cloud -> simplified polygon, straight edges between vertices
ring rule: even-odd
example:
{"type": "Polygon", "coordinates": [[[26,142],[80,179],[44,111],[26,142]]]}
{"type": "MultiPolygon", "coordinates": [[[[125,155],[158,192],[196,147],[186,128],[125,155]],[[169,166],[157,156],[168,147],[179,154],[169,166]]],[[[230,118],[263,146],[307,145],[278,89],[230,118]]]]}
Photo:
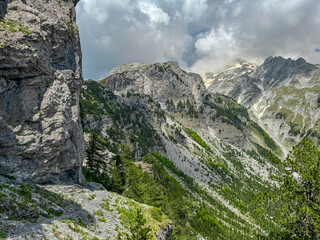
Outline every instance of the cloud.
{"type": "Polygon", "coordinates": [[[170,20],[170,18],[167,13],[163,12],[164,11],[160,8],[159,8],[154,4],[147,2],[140,2],[139,5],[140,10],[149,17],[149,20],[151,25],[163,23],[164,24],[168,24],[170,20]]]}
{"type": "Polygon", "coordinates": [[[131,62],[140,62],[151,63],[159,61],[176,60],[186,69],[201,73],[219,70],[239,57],[259,64],[267,57],[277,55],[294,58],[303,57],[308,61],[315,63],[320,63],[319,48],[320,31],[315,31],[320,24],[320,2],[316,0],[263,0],[259,1],[243,0],[166,0],[159,1],[150,0],[83,0],[78,3],[77,10],[77,22],[80,28],[80,34],[83,53],[83,65],[85,78],[99,79],[106,76],[112,67],[131,62]]]}
{"type": "Polygon", "coordinates": [[[101,6],[101,2],[100,2],[96,0],[82,0],[83,6],[83,11],[84,15],[86,15],[90,17],[96,22],[100,24],[107,20],[108,14],[107,12],[102,10],[101,6]]]}
{"type": "Polygon", "coordinates": [[[200,19],[202,15],[203,15],[207,8],[207,0],[185,0],[183,5],[182,8],[182,12],[184,13],[185,19],[187,22],[191,22],[200,19]]]}
{"type": "Polygon", "coordinates": [[[221,27],[217,29],[212,29],[209,33],[199,36],[195,43],[195,47],[198,59],[192,67],[191,70],[197,72],[204,73],[204,72],[220,70],[222,68],[228,63],[231,62],[240,55],[240,51],[232,29],[227,30],[221,27]],[[218,61],[221,59],[222,61],[218,61]]]}

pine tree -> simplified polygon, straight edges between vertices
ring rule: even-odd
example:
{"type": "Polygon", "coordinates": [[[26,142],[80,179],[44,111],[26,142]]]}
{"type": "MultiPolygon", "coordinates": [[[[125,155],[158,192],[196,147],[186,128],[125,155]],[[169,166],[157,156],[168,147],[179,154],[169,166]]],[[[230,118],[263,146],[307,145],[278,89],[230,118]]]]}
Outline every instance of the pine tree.
{"type": "Polygon", "coordinates": [[[113,166],[111,169],[109,176],[109,182],[107,188],[109,190],[115,192],[120,193],[123,191],[124,183],[125,180],[124,177],[119,168],[116,164],[113,164],[113,166]]]}
{"type": "Polygon", "coordinates": [[[151,239],[151,233],[150,235],[151,230],[150,226],[145,226],[146,224],[146,220],[142,214],[141,211],[141,209],[137,209],[137,213],[135,218],[133,222],[131,222],[130,227],[131,236],[127,235],[127,240],[146,240],[151,239]]]}
{"type": "Polygon", "coordinates": [[[281,214],[279,221],[283,227],[283,232],[277,233],[270,233],[268,239],[320,239],[320,157],[320,151],[314,146],[310,140],[303,139],[298,146],[294,147],[287,158],[283,163],[285,172],[283,176],[279,177],[280,183],[280,196],[277,196],[277,200],[281,203],[281,207],[279,210],[281,214]]]}
{"type": "Polygon", "coordinates": [[[86,163],[88,170],[92,173],[97,176],[99,174],[99,170],[102,168],[103,164],[102,157],[101,153],[100,153],[102,149],[101,145],[99,141],[99,136],[95,131],[91,131],[90,134],[90,139],[86,146],[86,158],[87,162],[86,163]]]}

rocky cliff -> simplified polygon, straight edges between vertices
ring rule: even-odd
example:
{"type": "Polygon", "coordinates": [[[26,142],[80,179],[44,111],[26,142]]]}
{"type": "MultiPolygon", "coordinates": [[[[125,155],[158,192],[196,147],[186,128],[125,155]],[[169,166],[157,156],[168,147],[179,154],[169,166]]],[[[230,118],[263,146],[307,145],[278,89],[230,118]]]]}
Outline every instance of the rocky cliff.
{"type": "Polygon", "coordinates": [[[78,31],[75,21],[75,6],[78,0],[56,0],[46,1],[24,0],[6,1],[1,0],[0,35],[0,173],[12,175],[19,179],[42,183],[52,182],[58,180],[79,181],[81,167],[84,156],[84,143],[79,114],[78,100],[82,83],[81,58],[81,52],[78,31]]]}

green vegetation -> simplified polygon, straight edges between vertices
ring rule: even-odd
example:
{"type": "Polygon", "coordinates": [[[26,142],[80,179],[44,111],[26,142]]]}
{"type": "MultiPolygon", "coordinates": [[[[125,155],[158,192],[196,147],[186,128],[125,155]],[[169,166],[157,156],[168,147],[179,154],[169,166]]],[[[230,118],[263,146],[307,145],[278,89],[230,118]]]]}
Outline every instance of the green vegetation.
{"type": "Polygon", "coordinates": [[[211,166],[214,170],[222,175],[225,175],[230,173],[229,169],[218,159],[213,160],[215,161],[211,161],[209,162],[210,168],[211,166]]]}
{"type": "Polygon", "coordinates": [[[99,141],[99,137],[100,137],[97,132],[93,131],[91,131],[89,140],[86,146],[86,163],[89,171],[94,172],[98,172],[99,169],[103,167],[102,166],[104,163],[101,158],[102,158],[102,153],[101,155],[102,148],[101,141],[99,141]]]}
{"type": "Polygon", "coordinates": [[[320,120],[318,120],[313,128],[308,130],[308,131],[306,135],[306,136],[314,141],[317,146],[320,146],[320,120]]]}
{"type": "Polygon", "coordinates": [[[192,186],[194,184],[192,179],[176,168],[172,162],[168,159],[160,154],[155,152],[152,152],[151,154],[166,167],[173,173],[180,177],[190,186],[192,186]]]}
{"type": "MultiPolygon", "coordinates": [[[[135,150],[141,150],[142,154],[143,155],[148,153],[150,148],[161,145],[160,139],[156,132],[148,122],[144,114],[135,107],[131,105],[122,104],[115,101],[117,97],[109,91],[104,90],[100,84],[94,81],[86,81],[84,85],[87,87],[87,90],[82,89],[81,93],[80,104],[82,124],[85,132],[96,131],[100,133],[102,129],[92,129],[88,128],[91,121],[101,121],[101,119],[107,117],[112,120],[112,125],[105,131],[108,136],[108,141],[104,141],[104,145],[112,152],[117,153],[117,143],[124,143],[128,145],[135,144],[135,150]],[[90,115],[90,118],[85,117],[90,115]]],[[[154,107],[154,114],[158,116],[160,119],[163,118],[163,113],[159,108],[152,98],[147,96],[145,101],[149,101],[154,107]]]]}
{"type": "Polygon", "coordinates": [[[12,20],[10,19],[2,19],[0,22],[0,31],[7,31],[12,33],[19,32],[23,33],[25,35],[31,35],[31,32],[28,26],[23,25],[21,22],[12,20]]]}
{"type": "MultiPolygon", "coordinates": [[[[124,196],[131,198],[139,202],[147,204],[156,207],[151,210],[151,217],[160,221],[164,213],[172,220],[173,226],[173,230],[172,239],[197,239],[198,233],[211,239],[215,239],[222,236],[226,236],[230,239],[249,239],[256,235],[256,231],[249,226],[217,200],[213,199],[207,192],[203,190],[189,177],[176,168],[170,160],[160,154],[155,152],[145,155],[141,160],[146,164],[152,165],[152,174],[147,173],[133,162],[132,153],[128,147],[122,146],[120,158],[124,181],[120,193],[124,196]],[[176,179],[178,179],[184,183],[190,191],[198,196],[197,198],[192,197],[176,179]],[[231,229],[224,224],[224,221],[237,227],[237,231],[233,233],[231,229]],[[205,204],[199,198],[199,196],[208,203],[205,204]],[[223,211],[223,217],[219,212],[223,211]]],[[[253,194],[248,190],[244,191],[243,186],[235,185],[231,183],[222,192],[226,199],[234,199],[236,206],[245,212],[255,208],[248,204],[253,200],[249,197],[253,194]],[[235,198],[234,193],[231,189],[236,189],[243,193],[239,196],[241,200],[235,198]]],[[[118,207],[119,213],[122,213],[121,218],[124,224],[129,226],[135,210],[134,205],[128,209],[118,207]]],[[[216,167],[222,175],[229,171],[221,161],[214,161],[218,163],[212,167],[216,167]]],[[[103,208],[110,208],[110,204],[106,203],[103,208]]],[[[262,215],[258,213],[254,213],[254,217],[262,215]]],[[[108,173],[110,179],[112,174],[108,173]]],[[[101,182],[104,182],[102,178],[101,182]]]]}
{"type": "Polygon", "coordinates": [[[5,230],[4,230],[0,228],[0,240],[3,240],[1,239],[6,238],[7,235],[5,230]]]}
{"type": "Polygon", "coordinates": [[[186,133],[196,142],[207,151],[211,152],[211,150],[204,140],[195,132],[190,129],[185,129],[186,133]]]}
{"type": "Polygon", "coordinates": [[[177,104],[177,110],[180,112],[184,113],[188,116],[193,118],[197,118],[199,117],[199,113],[203,114],[203,108],[199,108],[199,110],[195,108],[194,103],[190,102],[190,101],[188,98],[186,101],[182,101],[180,100],[177,104]]]}
{"type": "MultiPolygon", "coordinates": [[[[320,90],[319,84],[315,84],[318,80],[319,75],[319,71],[315,71],[312,78],[310,79],[310,83],[313,82],[315,86],[311,87],[306,86],[303,88],[298,88],[291,84],[287,86],[278,87],[273,89],[272,92],[274,96],[273,103],[266,111],[270,111],[272,115],[279,119],[283,120],[282,126],[290,126],[289,135],[297,137],[304,137],[306,132],[308,132],[312,126],[312,122],[315,122],[313,107],[319,107],[319,102],[316,98],[314,102],[308,96],[314,95],[318,95],[320,90]],[[306,111],[302,111],[299,113],[297,113],[297,106],[299,106],[303,109],[300,110],[306,109],[306,111]]],[[[296,143],[292,138],[288,138],[287,141],[290,146],[296,144],[296,143]]]]}
{"type": "Polygon", "coordinates": [[[241,131],[242,131],[246,121],[249,121],[249,115],[246,108],[236,103],[230,98],[225,96],[219,95],[216,96],[211,94],[207,94],[205,97],[203,104],[208,106],[215,110],[216,112],[215,116],[212,117],[212,120],[221,119],[221,121],[232,125],[241,131]]]}
{"type": "Polygon", "coordinates": [[[124,238],[120,236],[118,236],[118,239],[133,240],[147,240],[152,238],[151,231],[151,227],[147,225],[147,221],[141,212],[141,209],[137,209],[136,215],[134,216],[133,221],[130,221],[130,231],[131,235],[130,235],[126,233],[126,235],[124,238]]]}
{"type": "Polygon", "coordinates": [[[31,32],[27,26],[20,26],[18,29],[19,31],[26,35],[31,35],[31,32]]]}
{"type": "MultiPolygon", "coordinates": [[[[116,192],[124,196],[154,207],[150,212],[152,219],[161,219],[166,214],[173,222],[173,232],[170,239],[198,239],[200,235],[208,239],[255,239],[263,231],[252,226],[246,219],[262,228],[268,232],[272,229],[277,232],[280,228],[278,223],[270,219],[280,214],[269,209],[265,210],[252,203],[259,195],[274,191],[274,186],[262,178],[258,173],[268,176],[265,172],[257,172],[255,160],[268,171],[273,171],[273,165],[279,164],[280,160],[276,157],[278,146],[258,125],[250,120],[246,109],[238,105],[230,98],[208,94],[205,99],[201,112],[206,113],[211,112],[214,120],[225,118],[232,124],[244,129],[249,127],[264,142],[263,146],[252,144],[255,149],[251,152],[246,152],[252,157],[253,165],[246,154],[227,144],[214,142],[208,138],[206,142],[193,130],[184,127],[172,116],[173,124],[165,123],[159,104],[150,96],[129,92],[121,98],[103,89],[100,84],[92,81],[87,81],[80,101],[85,132],[93,131],[89,127],[96,121],[105,121],[106,117],[112,121],[105,133],[96,128],[102,148],[112,151],[116,156],[108,160],[108,168],[102,166],[97,172],[84,169],[84,174],[87,180],[92,180],[102,183],[108,190],[116,192]],[[204,164],[195,170],[201,177],[209,179],[208,185],[203,187],[175,166],[171,160],[157,152],[150,152],[151,149],[158,149],[156,134],[152,127],[148,124],[150,118],[163,127],[166,137],[176,144],[181,143],[182,147],[189,151],[204,164]],[[134,159],[135,152],[123,144],[130,145],[135,151],[146,143],[141,159],[134,159]],[[144,108],[143,113],[136,108],[123,102],[139,102],[144,108]],[[153,134],[148,138],[142,133],[148,126],[153,134]],[[192,149],[185,140],[187,134],[194,141],[192,149]],[[238,209],[243,216],[239,216],[230,209],[238,209]],[[211,150],[211,146],[221,150],[216,152],[211,150]],[[142,137],[129,137],[133,133],[142,137]],[[226,208],[225,201],[231,206],[226,208]],[[268,158],[270,162],[266,165],[268,158]]],[[[136,213],[135,208],[124,209],[119,206],[117,210],[121,213],[121,218],[127,229],[130,225],[130,221],[136,213]]],[[[193,107],[191,101],[179,101],[177,105],[178,115],[191,116],[193,107]],[[190,115],[185,114],[191,109],[190,115]]],[[[169,110],[175,108],[173,101],[169,99],[165,102],[169,110]]],[[[112,209],[109,202],[100,207],[104,209],[112,209]]],[[[181,153],[180,160],[185,161],[185,157],[181,153]]],[[[157,151],[165,153],[165,149],[157,151]]],[[[166,118],[170,117],[169,113],[166,118]]]]}
{"type": "Polygon", "coordinates": [[[277,154],[281,156],[281,150],[280,148],[270,136],[256,123],[254,121],[250,121],[248,124],[249,128],[256,134],[261,137],[261,138],[269,149],[276,153],[277,154]]]}
{"type": "MultiPolygon", "coordinates": [[[[60,216],[64,213],[62,209],[70,205],[74,205],[75,204],[71,201],[58,194],[55,194],[37,186],[33,185],[28,185],[24,184],[16,185],[0,183],[0,212],[2,216],[7,216],[9,220],[16,221],[23,221],[36,222],[40,216],[51,218],[55,216],[60,216]]],[[[2,229],[3,231],[6,229],[2,229]]]]}
{"type": "Polygon", "coordinates": [[[288,120],[286,121],[289,122],[293,119],[294,115],[294,113],[290,110],[286,108],[282,107],[278,112],[276,115],[276,117],[284,119],[288,120]]]}
{"type": "Polygon", "coordinates": [[[272,231],[270,234],[268,239],[320,239],[320,177],[319,173],[320,169],[320,153],[310,140],[304,138],[290,153],[286,160],[283,162],[284,172],[278,179],[281,185],[277,194],[270,196],[267,201],[272,201],[278,204],[280,215],[277,219],[282,226],[282,231],[272,231]]]}
{"type": "Polygon", "coordinates": [[[17,179],[13,176],[1,173],[0,174],[0,175],[9,179],[10,180],[15,180],[17,179]]]}
{"type": "Polygon", "coordinates": [[[74,26],[74,22],[73,24],[72,20],[63,19],[63,21],[69,33],[69,37],[72,39],[76,38],[75,37],[76,31],[74,26]]]}

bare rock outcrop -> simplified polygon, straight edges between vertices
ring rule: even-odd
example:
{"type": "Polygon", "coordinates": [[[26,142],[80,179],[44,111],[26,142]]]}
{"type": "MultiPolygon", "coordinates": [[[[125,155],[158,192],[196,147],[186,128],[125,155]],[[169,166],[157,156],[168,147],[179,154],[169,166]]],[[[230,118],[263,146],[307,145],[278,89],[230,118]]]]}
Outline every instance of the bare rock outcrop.
{"type": "Polygon", "coordinates": [[[18,0],[12,1],[0,0],[1,7],[0,20],[0,174],[10,174],[21,180],[42,183],[53,182],[59,180],[80,182],[81,175],[80,171],[84,155],[84,143],[79,114],[79,99],[80,89],[83,82],[81,64],[81,50],[77,27],[75,21],[75,6],[78,0],[52,0],[48,1],[32,0],[18,0]]]}

